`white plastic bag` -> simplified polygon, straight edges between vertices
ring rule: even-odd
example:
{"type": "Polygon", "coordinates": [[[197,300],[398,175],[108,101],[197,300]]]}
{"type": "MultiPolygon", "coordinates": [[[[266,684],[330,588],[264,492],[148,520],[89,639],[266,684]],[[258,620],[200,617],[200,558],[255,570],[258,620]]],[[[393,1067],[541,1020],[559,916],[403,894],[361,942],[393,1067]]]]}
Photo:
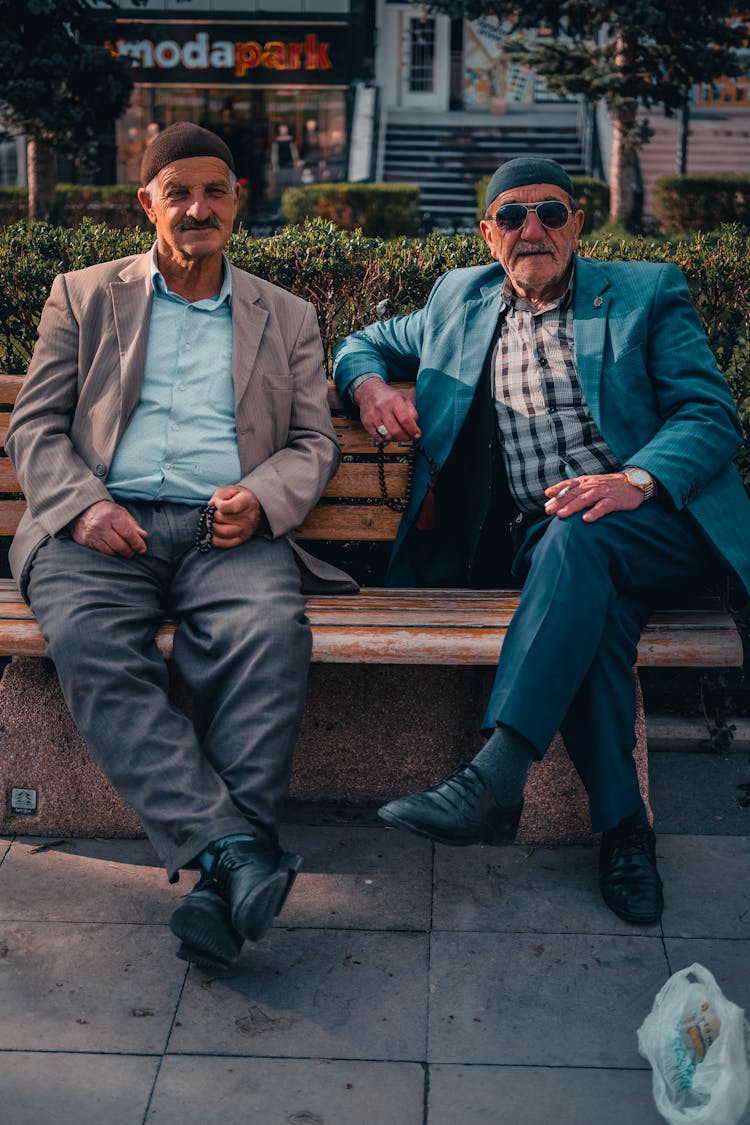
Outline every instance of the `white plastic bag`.
{"type": "Polygon", "coordinates": [[[692,1122],[707,1125],[737,1125],[750,1098],[750,1069],[747,1044],[750,1040],[750,1025],[745,1024],[744,1011],[725,997],[711,972],[697,962],[671,976],[655,998],[652,1010],[638,1030],[638,1052],[651,1064],[653,1075],[653,1092],[657,1110],[670,1125],[692,1122]]]}

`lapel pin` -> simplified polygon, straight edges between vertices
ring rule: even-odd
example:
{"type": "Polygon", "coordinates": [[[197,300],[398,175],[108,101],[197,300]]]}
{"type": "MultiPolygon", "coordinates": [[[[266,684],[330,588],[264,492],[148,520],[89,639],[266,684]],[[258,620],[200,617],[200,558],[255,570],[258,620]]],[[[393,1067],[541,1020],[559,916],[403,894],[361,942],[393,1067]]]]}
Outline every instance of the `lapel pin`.
{"type": "Polygon", "coordinates": [[[603,303],[603,299],[601,296],[597,296],[594,300],[593,304],[595,308],[600,308],[603,303]]]}

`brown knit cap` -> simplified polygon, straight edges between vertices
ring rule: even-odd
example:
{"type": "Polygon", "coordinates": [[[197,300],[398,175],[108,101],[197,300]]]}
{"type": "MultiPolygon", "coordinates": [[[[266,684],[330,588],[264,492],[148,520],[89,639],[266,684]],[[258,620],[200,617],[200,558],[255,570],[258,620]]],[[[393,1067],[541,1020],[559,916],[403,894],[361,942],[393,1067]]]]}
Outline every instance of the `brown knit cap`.
{"type": "Polygon", "coordinates": [[[144,187],[167,165],[178,160],[195,157],[215,157],[225,162],[234,173],[234,160],[230,150],[221,138],[213,132],[190,122],[182,121],[169,126],[157,135],[144,151],[141,164],[141,182],[144,187]]]}

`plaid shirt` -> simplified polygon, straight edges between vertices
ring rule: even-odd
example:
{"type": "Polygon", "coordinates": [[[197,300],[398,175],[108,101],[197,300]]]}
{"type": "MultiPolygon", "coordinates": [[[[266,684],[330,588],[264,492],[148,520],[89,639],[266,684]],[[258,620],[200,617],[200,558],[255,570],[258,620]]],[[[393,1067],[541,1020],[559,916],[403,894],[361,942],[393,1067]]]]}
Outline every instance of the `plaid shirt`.
{"type": "Polygon", "coordinates": [[[619,470],[620,462],[608,447],[596,425],[584,398],[575,362],[571,284],[562,296],[538,311],[514,294],[507,281],[500,331],[493,358],[493,388],[501,445],[510,489],[520,511],[537,512],[544,509],[544,490],[562,479],[587,474],[601,474],[619,470]]]}

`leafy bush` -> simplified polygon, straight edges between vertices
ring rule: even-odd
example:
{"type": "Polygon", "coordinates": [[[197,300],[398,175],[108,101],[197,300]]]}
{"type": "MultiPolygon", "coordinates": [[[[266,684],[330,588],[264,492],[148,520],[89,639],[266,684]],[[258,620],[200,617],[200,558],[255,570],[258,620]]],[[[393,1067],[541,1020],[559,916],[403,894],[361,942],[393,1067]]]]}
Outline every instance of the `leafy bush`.
{"type": "Polygon", "coordinates": [[[714,231],[722,224],[736,222],[750,226],[750,176],[744,175],[726,174],[713,176],[697,175],[681,175],[662,177],[655,182],[653,190],[653,217],[663,231],[670,232],[714,231]]]}
{"type": "MultiPolygon", "coordinates": [[[[137,198],[138,186],[130,184],[112,185],[90,185],[56,184],[56,218],[64,226],[78,226],[84,217],[121,229],[137,226],[147,228],[149,223],[137,198]]],[[[28,196],[26,188],[16,187],[0,187],[0,226],[6,226],[23,220],[28,213],[28,196]]]]}
{"type": "MultiPolygon", "coordinates": [[[[241,232],[232,236],[227,247],[228,257],[238,266],[311,300],[317,309],[328,364],[334,347],[345,335],[382,315],[401,315],[423,305],[436,278],[450,268],[485,264],[491,259],[480,236],[431,234],[424,239],[402,237],[389,241],[365,236],[360,230],[344,231],[318,218],[298,228],[291,225],[273,237],[254,239],[241,232]]],[[[602,260],[645,260],[676,263],[685,275],[717,361],[733,392],[747,434],[750,430],[750,230],[730,224],[713,237],[699,235],[675,245],[648,240],[608,238],[582,242],[581,253],[602,260]]],[[[153,234],[142,230],[119,231],[85,218],[79,229],[58,228],[44,223],[21,222],[0,233],[0,371],[23,373],[33,350],[39,314],[56,273],[144,251],[152,244],[153,234]]],[[[750,486],[750,457],[746,450],[739,460],[746,481],[750,486]]]]}
{"type": "MultiPolygon", "coordinates": [[[[586,176],[572,176],[571,179],[577,199],[585,213],[583,231],[584,235],[588,234],[602,226],[608,220],[610,197],[610,189],[608,183],[586,176]]],[[[484,216],[485,210],[485,194],[490,177],[486,176],[479,181],[476,188],[477,197],[478,219],[484,216]]]]}
{"type": "Polygon", "coordinates": [[[36,329],[43,305],[56,274],[146,250],[153,244],[153,234],[144,230],[118,230],[85,218],[78,229],[63,228],[42,222],[22,221],[0,232],[0,370],[10,373],[22,373],[28,364],[36,337],[36,329]]]}
{"type": "Polygon", "coordinates": [[[367,236],[390,238],[401,236],[417,236],[420,231],[421,218],[419,204],[420,194],[417,186],[409,184],[357,183],[321,183],[287,189],[282,196],[282,211],[287,223],[298,225],[316,217],[333,223],[341,229],[351,231],[359,228],[367,236]]]}

